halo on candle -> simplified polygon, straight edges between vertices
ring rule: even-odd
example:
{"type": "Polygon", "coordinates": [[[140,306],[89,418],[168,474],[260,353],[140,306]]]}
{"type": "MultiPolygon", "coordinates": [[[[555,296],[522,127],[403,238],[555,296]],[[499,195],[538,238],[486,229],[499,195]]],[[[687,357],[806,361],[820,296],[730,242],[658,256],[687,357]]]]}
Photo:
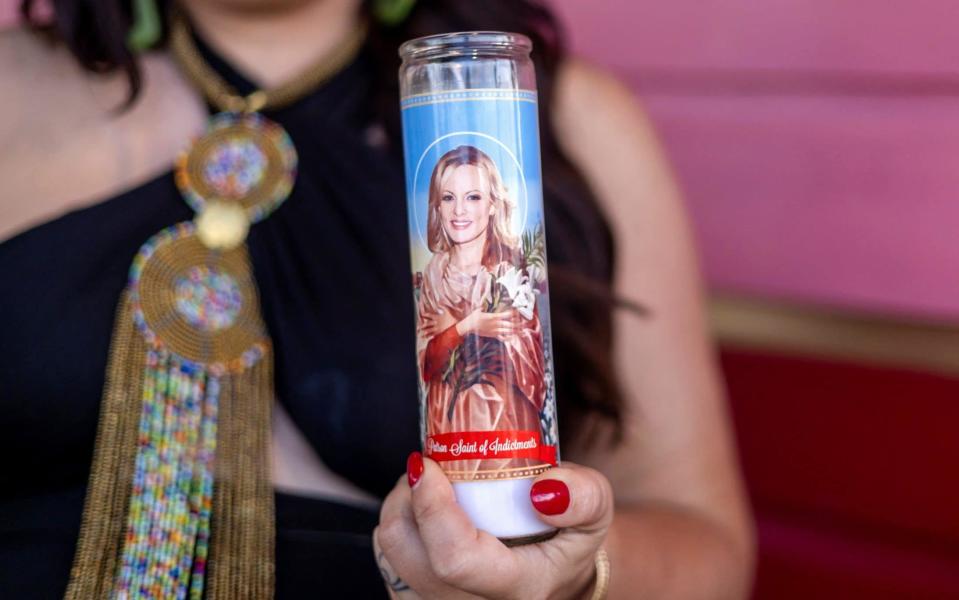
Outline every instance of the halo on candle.
{"type": "Polygon", "coordinates": [[[427,235],[427,218],[430,175],[435,163],[443,153],[460,145],[468,145],[476,147],[487,154],[505,154],[511,161],[513,165],[504,165],[493,159],[516,205],[510,224],[510,229],[514,235],[521,236],[525,230],[529,213],[528,190],[523,168],[516,156],[507,145],[490,135],[474,131],[457,131],[437,138],[425,149],[418,159],[414,173],[412,188],[414,202],[413,215],[416,232],[423,249],[428,250],[427,235]],[[495,144],[498,152],[489,152],[490,141],[495,144]],[[427,157],[435,153],[435,159],[427,162],[427,157]],[[513,191],[513,187],[517,182],[519,190],[513,191]],[[420,176],[425,164],[428,169],[420,176]]]}

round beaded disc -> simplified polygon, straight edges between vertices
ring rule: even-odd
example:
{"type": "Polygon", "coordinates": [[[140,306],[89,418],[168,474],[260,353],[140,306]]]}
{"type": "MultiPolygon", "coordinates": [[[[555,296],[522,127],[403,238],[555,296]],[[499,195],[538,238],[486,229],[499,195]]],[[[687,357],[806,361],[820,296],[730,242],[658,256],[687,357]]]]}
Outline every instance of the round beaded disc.
{"type": "Polygon", "coordinates": [[[257,113],[219,113],[211,119],[207,132],[193,143],[191,147],[178,158],[176,166],[176,182],[188,203],[197,213],[201,213],[208,201],[237,202],[244,208],[251,222],[261,221],[286,199],[292,188],[297,166],[297,155],[289,136],[281,126],[257,113]]]}
{"type": "Polygon", "coordinates": [[[259,316],[258,298],[246,250],[243,246],[227,251],[210,250],[196,236],[194,223],[186,222],[161,231],[142,246],[131,267],[129,289],[136,323],[148,343],[176,354],[183,360],[205,366],[213,372],[240,371],[254,364],[265,352],[269,343],[265,327],[259,316]]]}
{"type": "Polygon", "coordinates": [[[242,306],[242,295],[238,284],[234,277],[216,266],[196,265],[188,269],[186,273],[176,279],[175,284],[176,311],[193,327],[209,332],[216,332],[229,327],[235,323],[242,306]]]}

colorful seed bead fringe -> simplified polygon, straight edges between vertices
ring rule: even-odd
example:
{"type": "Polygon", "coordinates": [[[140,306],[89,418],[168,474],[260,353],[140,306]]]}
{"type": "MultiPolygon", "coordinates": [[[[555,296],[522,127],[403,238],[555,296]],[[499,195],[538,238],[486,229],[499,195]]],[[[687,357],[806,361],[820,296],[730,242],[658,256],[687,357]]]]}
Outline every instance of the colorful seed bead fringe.
{"type": "Polygon", "coordinates": [[[219,383],[216,377],[208,378],[205,372],[179,360],[168,352],[151,350],[148,354],[143,389],[143,402],[133,483],[123,551],[113,597],[122,599],[139,597],[184,598],[189,590],[191,598],[202,598],[213,494],[213,458],[216,447],[216,429],[219,383]]]}

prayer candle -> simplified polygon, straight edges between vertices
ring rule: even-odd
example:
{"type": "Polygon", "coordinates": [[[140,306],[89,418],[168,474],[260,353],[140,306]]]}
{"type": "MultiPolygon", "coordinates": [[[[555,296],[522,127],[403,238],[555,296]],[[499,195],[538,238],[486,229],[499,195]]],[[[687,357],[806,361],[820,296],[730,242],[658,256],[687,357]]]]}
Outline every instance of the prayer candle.
{"type": "Polygon", "coordinates": [[[518,34],[497,32],[464,32],[415,39],[401,45],[400,85],[411,260],[416,311],[416,358],[424,455],[438,462],[451,481],[458,502],[477,526],[511,545],[549,538],[555,531],[539,519],[528,497],[534,477],[558,463],[558,436],[551,343],[536,87],[529,38],[518,34]]]}

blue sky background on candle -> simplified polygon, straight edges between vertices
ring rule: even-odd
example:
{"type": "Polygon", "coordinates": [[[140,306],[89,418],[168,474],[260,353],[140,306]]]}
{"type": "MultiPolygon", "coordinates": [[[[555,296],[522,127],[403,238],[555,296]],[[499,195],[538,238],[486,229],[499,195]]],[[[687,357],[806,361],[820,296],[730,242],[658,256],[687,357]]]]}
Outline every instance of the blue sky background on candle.
{"type": "Polygon", "coordinates": [[[542,194],[537,115],[537,105],[531,100],[487,98],[416,104],[402,109],[406,174],[408,213],[413,271],[422,271],[430,257],[426,244],[426,222],[429,181],[435,164],[444,153],[460,145],[472,145],[487,154],[497,166],[516,208],[512,222],[514,233],[518,234],[525,215],[525,231],[534,228],[542,221],[542,194]]]}

